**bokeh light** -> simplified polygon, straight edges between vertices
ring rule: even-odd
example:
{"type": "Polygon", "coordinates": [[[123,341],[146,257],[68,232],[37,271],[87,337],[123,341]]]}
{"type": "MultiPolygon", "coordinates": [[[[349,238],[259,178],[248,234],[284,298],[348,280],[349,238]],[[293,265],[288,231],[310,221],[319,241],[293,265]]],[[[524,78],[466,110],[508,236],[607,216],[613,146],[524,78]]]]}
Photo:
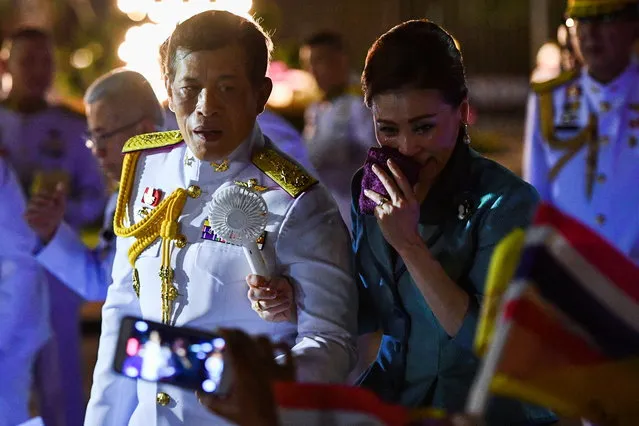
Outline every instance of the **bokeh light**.
{"type": "Polygon", "coordinates": [[[138,72],[145,76],[149,81],[160,101],[166,100],[167,96],[162,77],[161,68],[159,61],[159,47],[169,36],[177,24],[197,14],[207,10],[225,10],[240,16],[249,17],[252,6],[252,0],[117,0],[117,7],[133,21],[142,21],[148,18],[148,22],[130,27],[126,33],[125,39],[118,48],[118,56],[125,63],[125,67],[138,72]]]}

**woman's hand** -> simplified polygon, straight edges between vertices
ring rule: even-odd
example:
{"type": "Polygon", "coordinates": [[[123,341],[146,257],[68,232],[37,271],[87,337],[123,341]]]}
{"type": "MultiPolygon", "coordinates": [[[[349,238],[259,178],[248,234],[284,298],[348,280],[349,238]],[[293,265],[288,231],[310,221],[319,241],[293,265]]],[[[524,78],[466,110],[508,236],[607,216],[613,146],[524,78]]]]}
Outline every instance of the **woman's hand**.
{"type": "Polygon", "coordinates": [[[372,169],[384,186],[390,196],[390,200],[371,190],[365,189],[364,195],[376,203],[375,216],[386,241],[399,253],[415,247],[424,247],[424,243],[418,232],[418,224],[420,213],[420,204],[415,193],[408,180],[399,168],[391,159],[387,164],[392,174],[392,178],[380,167],[374,164],[372,169]]]}
{"type": "Polygon", "coordinates": [[[241,426],[275,426],[279,424],[278,420],[277,407],[272,386],[274,381],[295,381],[295,369],[290,349],[285,345],[278,344],[273,345],[267,337],[252,338],[240,330],[220,330],[221,337],[225,338],[227,355],[229,359],[228,368],[232,368],[233,380],[230,392],[227,396],[223,398],[201,392],[197,393],[200,403],[212,412],[241,426]],[[283,352],[282,363],[276,361],[275,348],[283,352]]]}

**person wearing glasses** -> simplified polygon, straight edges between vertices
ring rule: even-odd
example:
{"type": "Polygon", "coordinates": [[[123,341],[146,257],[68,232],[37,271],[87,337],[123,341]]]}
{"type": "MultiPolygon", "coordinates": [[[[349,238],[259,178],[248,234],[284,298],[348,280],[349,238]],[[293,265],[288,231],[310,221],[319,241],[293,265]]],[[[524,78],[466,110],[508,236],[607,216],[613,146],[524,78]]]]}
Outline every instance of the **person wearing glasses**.
{"type": "MultiPolygon", "coordinates": [[[[68,207],[64,187],[60,185],[52,192],[40,195],[30,201],[26,216],[27,222],[37,234],[41,242],[41,247],[36,253],[36,259],[54,276],[86,300],[97,301],[104,300],[110,280],[115,248],[115,240],[113,230],[113,218],[118,192],[111,193],[104,212],[104,220],[97,247],[91,251],[82,241],[79,235],[63,218],[68,207]]],[[[87,90],[84,97],[89,130],[85,136],[86,143],[99,163],[105,175],[115,188],[119,180],[122,167],[122,147],[129,138],[141,133],[162,131],[164,123],[164,113],[148,81],[138,72],[117,69],[98,78],[87,90]]]]}
{"type": "MultiPolygon", "coordinates": [[[[3,66],[11,77],[11,88],[6,98],[0,104],[0,150],[15,173],[27,199],[37,204],[40,194],[53,192],[56,186],[65,187],[66,203],[65,220],[72,228],[79,229],[99,222],[106,200],[103,177],[96,162],[81,137],[86,130],[86,118],[65,105],[51,102],[49,95],[54,73],[54,48],[51,35],[38,29],[22,27],[8,37],[8,56],[3,66]]],[[[79,322],[81,299],[51,275],[47,274],[52,331],[51,338],[41,352],[36,365],[36,386],[45,423],[51,426],[75,426],[81,424],[85,398],[82,386],[79,322]]],[[[4,200],[0,205],[0,209],[9,209],[4,200]]],[[[14,216],[14,222],[22,219],[14,216]]]]}
{"type": "Polygon", "coordinates": [[[635,262],[639,262],[639,191],[635,189],[639,176],[637,165],[639,158],[639,64],[633,58],[633,49],[639,33],[639,0],[610,0],[604,1],[568,0],[566,15],[575,52],[583,66],[567,72],[550,81],[532,85],[533,92],[529,100],[525,140],[524,171],[525,179],[536,187],[543,200],[552,204],[596,230],[635,262]]]}

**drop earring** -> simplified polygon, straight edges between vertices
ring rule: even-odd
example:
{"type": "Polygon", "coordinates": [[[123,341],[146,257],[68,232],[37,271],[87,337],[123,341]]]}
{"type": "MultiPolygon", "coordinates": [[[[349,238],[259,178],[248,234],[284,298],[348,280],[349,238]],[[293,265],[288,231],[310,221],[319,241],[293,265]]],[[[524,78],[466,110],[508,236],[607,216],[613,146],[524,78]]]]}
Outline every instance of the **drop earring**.
{"type": "Polygon", "coordinates": [[[464,130],[463,141],[466,145],[470,145],[471,141],[469,133],[469,127],[467,123],[464,123],[464,130]]]}

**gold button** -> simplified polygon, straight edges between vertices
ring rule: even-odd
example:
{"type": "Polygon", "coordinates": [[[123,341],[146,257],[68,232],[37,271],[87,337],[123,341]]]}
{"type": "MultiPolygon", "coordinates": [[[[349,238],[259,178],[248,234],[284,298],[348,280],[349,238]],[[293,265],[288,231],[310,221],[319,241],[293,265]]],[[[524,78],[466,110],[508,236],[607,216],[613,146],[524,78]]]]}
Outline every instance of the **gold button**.
{"type": "Polygon", "coordinates": [[[628,141],[630,147],[633,148],[637,146],[639,142],[638,138],[634,136],[632,136],[631,138],[630,136],[629,143],[628,141]]]}
{"type": "Polygon", "coordinates": [[[602,184],[606,182],[606,178],[605,174],[599,174],[597,177],[597,182],[601,184],[602,184]]]}
{"type": "Polygon", "coordinates": [[[605,224],[606,219],[604,215],[600,214],[599,213],[596,217],[596,220],[597,224],[601,226],[605,224]]]}
{"type": "Polygon", "coordinates": [[[608,102],[601,102],[600,104],[600,108],[602,112],[609,112],[611,109],[611,104],[608,102]]]}
{"type": "Polygon", "coordinates": [[[170,397],[167,393],[163,392],[159,392],[158,394],[157,392],[156,399],[157,403],[161,406],[166,406],[171,402],[171,398],[170,397]]]}
{"type": "Polygon", "coordinates": [[[185,236],[181,234],[179,234],[175,239],[175,243],[178,248],[184,248],[187,244],[187,240],[185,236]]]}
{"type": "Polygon", "coordinates": [[[188,187],[187,190],[188,195],[192,198],[199,198],[202,192],[200,187],[195,185],[192,185],[188,187]]]}
{"type": "Polygon", "coordinates": [[[599,140],[601,145],[606,145],[609,143],[609,139],[610,140],[608,136],[601,136],[599,140]]]}

